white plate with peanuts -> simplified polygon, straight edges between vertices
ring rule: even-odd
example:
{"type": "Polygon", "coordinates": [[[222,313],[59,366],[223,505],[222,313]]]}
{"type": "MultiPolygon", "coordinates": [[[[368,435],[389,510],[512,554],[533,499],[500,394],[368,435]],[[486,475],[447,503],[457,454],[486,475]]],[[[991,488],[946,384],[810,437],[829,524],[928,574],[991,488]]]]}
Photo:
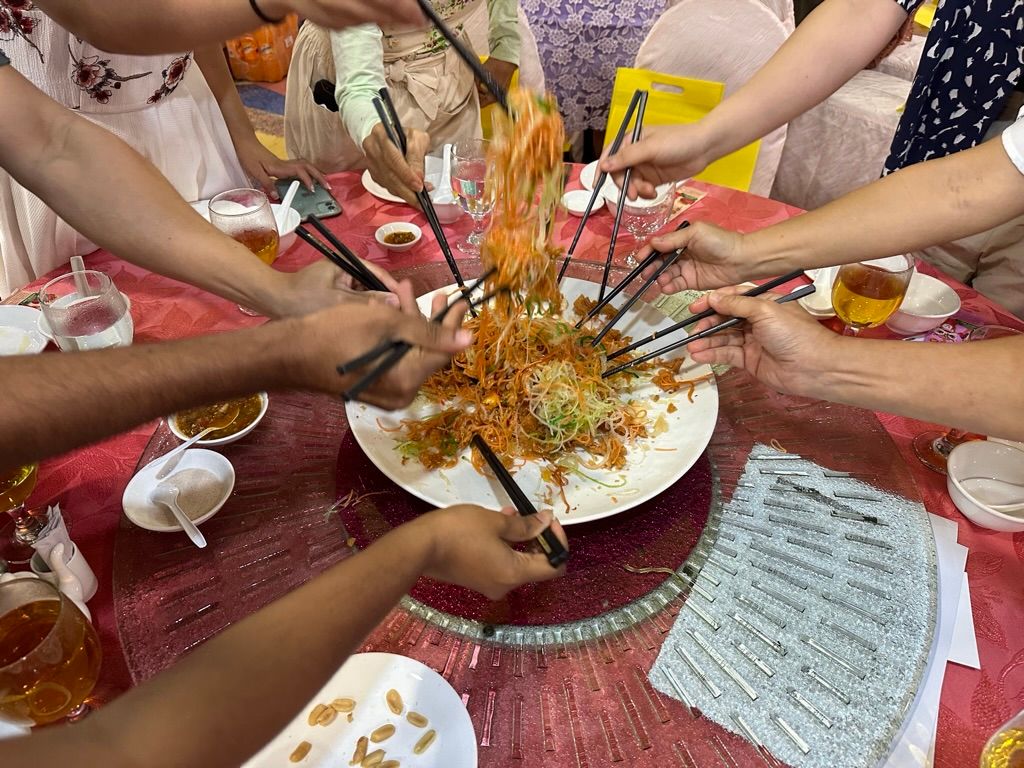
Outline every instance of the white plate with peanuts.
{"type": "Polygon", "coordinates": [[[246,768],[324,767],[355,766],[362,768],[430,768],[437,766],[456,768],[476,768],[477,750],[474,729],[464,704],[451,686],[434,671],[417,661],[403,656],[384,653],[364,653],[351,656],[318,694],[276,738],[246,764],[246,768]]]}

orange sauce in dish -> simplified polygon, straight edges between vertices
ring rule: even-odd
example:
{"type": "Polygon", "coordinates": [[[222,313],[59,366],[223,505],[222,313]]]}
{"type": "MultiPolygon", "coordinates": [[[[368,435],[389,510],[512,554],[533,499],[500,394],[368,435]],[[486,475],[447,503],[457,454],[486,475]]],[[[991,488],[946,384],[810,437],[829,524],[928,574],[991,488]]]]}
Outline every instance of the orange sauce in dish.
{"type": "Polygon", "coordinates": [[[239,412],[233,422],[226,427],[210,433],[202,440],[216,440],[234,435],[248,426],[258,417],[262,407],[262,400],[259,394],[249,396],[181,411],[173,417],[178,430],[187,437],[192,437],[204,430],[211,424],[221,422],[226,410],[238,406],[239,412]]]}

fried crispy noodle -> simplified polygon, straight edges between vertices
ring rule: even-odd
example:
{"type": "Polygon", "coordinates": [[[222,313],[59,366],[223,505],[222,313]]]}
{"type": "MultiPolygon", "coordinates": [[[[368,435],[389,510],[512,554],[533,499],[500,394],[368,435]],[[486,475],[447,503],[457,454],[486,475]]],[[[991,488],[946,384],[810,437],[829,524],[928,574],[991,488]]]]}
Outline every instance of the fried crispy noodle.
{"type": "MultiPolygon", "coordinates": [[[[577,330],[573,323],[595,306],[596,301],[580,296],[565,319],[555,270],[558,252],[552,241],[555,210],[561,198],[563,130],[555,101],[520,89],[508,94],[513,119],[497,119],[489,163],[489,187],[497,194],[493,220],[483,247],[483,266],[497,268],[487,287],[509,289],[466,324],[475,334],[475,344],[427,381],[420,393],[438,409],[431,417],[403,420],[397,446],[405,460],[415,459],[428,469],[453,468],[475,434],[480,434],[507,466],[524,461],[540,461],[544,480],[563,489],[571,472],[585,476],[583,469],[619,470],[625,467],[628,446],[653,434],[646,403],[630,396],[638,376],[657,370],[656,385],[671,393],[687,385],[677,380],[679,361],[638,364],[635,374],[602,378],[606,353],[631,341],[613,328],[596,349],[589,343],[612,309],[577,330]]],[[[482,473],[486,462],[474,450],[472,464],[482,473]]]]}

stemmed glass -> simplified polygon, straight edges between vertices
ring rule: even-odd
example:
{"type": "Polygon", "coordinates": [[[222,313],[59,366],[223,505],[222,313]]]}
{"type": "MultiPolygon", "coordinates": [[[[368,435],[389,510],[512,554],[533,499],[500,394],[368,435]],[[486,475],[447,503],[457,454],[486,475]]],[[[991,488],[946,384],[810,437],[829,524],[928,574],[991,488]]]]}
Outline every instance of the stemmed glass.
{"type": "Polygon", "coordinates": [[[836,314],[845,324],[844,335],[857,335],[861,329],[880,326],[895,312],[902,302],[914,271],[914,259],[908,255],[900,255],[843,265],[839,270],[832,291],[832,304],[836,314]]]}
{"type": "Polygon", "coordinates": [[[30,464],[0,472],[0,513],[5,513],[13,519],[14,529],[12,535],[0,541],[0,557],[10,563],[20,564],[29,562],[34,552],[31,545],[45,525],[45,521],[40,520],[27,512],[26,502],[37,484],[37,465],[30,464]]]}
{"type": "MultiPolygon", "coordinates": [[[[959,444],[984,437],[958,428],[952,428],[944,432],[937,430],[929,430],[916,435],[912,442],[915,453],[920,460],[927,468],[945,475],[949,453],[959,444]]],[[[1020,335],[1022,331],[998,325],[986,325],[974,329],[965,340],[971,342],[1020,335]]]]}
{"type": "MultiPolygon", "coordinates": [[[[263,192],[255,189],[235,189],[216,195],[210,202],[209,208],[210,220],[215,227],[246,247],[269,266],[276,260],[279,242],[279,235],[275,218],[269,200],[263,192]]],[[[239,309],[247,315],[258,316],[257,313],[239,305],[239,309]]]]}
{"type": "Polygon", "coordinates": [[[18,725],[46,725],[66,718],[74,722],[89,711],[86,701],[98,680],[102,654],[98,636],[92,625],[70,599],[46,581],[34,578],[22,578],[0,584],[0,718],[18,725]]]}
{"type": "Polygon", "coordinates": [[[636,255],[649,238],[658,232],[669,221],[675,196],[669,190],[660,191],[655,199],[638,198],[634,200],[627,199],[624,203],[621,223],[634,237],[634,247],[624,260],[627,266],[634,267],[638,265],[636,255]]]}
{"type": "Polygon", "coordinates": [[[484,221],[494,207],[493,190],[486,188],[487,164],[486,156],[490,142],[486,140],[474,139],[459,142],[454,145],[451,172],[452,188],[463,210],[470,215],[473,221],[472,230],[458,246],[466,254],[479,255],[485,228],[484,221]]]}

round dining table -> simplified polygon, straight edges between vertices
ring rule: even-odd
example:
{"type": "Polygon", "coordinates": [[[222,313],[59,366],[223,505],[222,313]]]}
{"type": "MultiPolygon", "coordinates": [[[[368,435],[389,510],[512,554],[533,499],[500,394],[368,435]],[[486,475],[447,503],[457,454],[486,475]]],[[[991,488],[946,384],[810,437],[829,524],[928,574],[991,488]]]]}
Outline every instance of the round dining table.
{"type": "MultiPolygon", "coordinates": [[[[89,605],[105,652],[97,699],[106,702],[172,663],[198,643],[371,539],[394,521],[361,514],[353,499],[363,491],[350,478],[375,472],[345,433],[342,403],[320,395],[308,407],[299,395],[271,393],[272,406],[309,438],[299,449],[273,444],[274,432],[236,460],[240,513],[233,516],[249,547],[272,546],[260,539],[262,509],[287,506],[327,474],[331,481],[308,495],[306,506],[265,522],[268,539],[273,525],[289,535],[308,520],[311,530],[347,500],[354,508],[339,516],[345,529],[337,549],[308,544],[308,558],[267,551],[265,576],[245,584],[249,599],[230,599],[228,582],[249,564],[215,544],[201,557],[218,558],[219,576],[183,586],[184,575],[201,556],[180,534],[154,534],[132,527],[122,515],[122,492],[139,465],[175,444],[160,420],[42,462],[30,507],[60,502],[72,536],[96,573],[101,587],[89,605]],[[161,625],[168,602],[187,603],[198,590],[203,594],[185,613],[161,625]],[[254,471],[267,462],[291,467],[254,471]]],[[[720,765],[761,765],[724,729],[713,751],[682,747],[696,714],[654,690],[645,675],[683,597],[633,625],[544,645],[527,642],[490,646],[484,638],[463,636],[448,620],[453,613],[491,624],[551,624],[597,616],[610,603],[622,606],[665,581],[657,572],[630,582],[618,566],[596,596],[591,581],[577,585],[579,599],[552,606],[537,592],[530,603],[509,603],[503,616],[472,600],[417,591],[371,634],[363,648],[409,654],[437,670],[461,693],[477,732],[480,765],[720,765]]],[[[910,440],[933,425],[891,415],[847,409],[827,426],[834,444],[864,444],[889,458],[871,471],[900,477],[891,487],[958,525],[960,543],[970,548],[967,565],[981,670],[950,664],[943,680],[934,765],[960,768],[977,764],[983,744],[998,727],[1024,707],[1024,533],[1006,534],[980,528],[958,513],[946,492],[945,477],[925,468],[914,455],[910,440]]],[[[397,274],[442,274],[448,268],[423,216],[410,208],[371,197],[355,172],[329,178],[344,213],[324,222],[359,255],[397,274]],[[417,246],[401,254],[385,250],[373,238],[378,225],[395,220],[413,221],[426,233],[417,246]]],[[[86,257],[86,266],[106,272],[131,300],[136,345],[222,331],[264,322],[241,313],[235,304],[98,251],[86,257]]],[[[691,183],[707,194],[685,212],[685,217],[748,233],[800,214],[799,209],[737,190],[691,183]]],[[[686,497],[706,518],[712,483],[728,483],[727,451],[744,427],[757,442],[787,441],[785,426],[761,427],[751,411],[716,430],[709,464],[699,462],[686,477],[708,487],[686,497]]],[[[1016,317],[967,287],[920,265],[952,286],[963,301],[959,317],[971,323],[1023,327],[1016,317]]],[[[613,218],[602,210],[589,219],[575,257],[582,262],[602,263],[608,248],[613,218]]],[[[766,407],[751,402],[752,379],[733,370],[718,379],[723,414],[766,407]]],[[[613,558],[624,522],[612,517],[599,531],[578,534],[602,551],[579,557],[613,558]]],[[[293,272],[319,256],[301,240],[278,259],[273,268],[293,272]]],[[[679,522],[658,511],[649,531],[638,521],[629,535],[657,538],[679,522]]],[[[568,244],[580,220],[569,217],[559,222],[557,239],[568,244]]],[[[44,276],[6,302],[22,302],[52,275],[44,276]]],[[[651,554],[651,565],[680,565],[668,551],[651,554]]],[[[453,246],[469,225],[462,220],[445,229],[453,246]]],[[[845,458],[853,472],[873,459],[853,452],[845,458]]],[[[361,487],[404,494],[374,477],[361,487]]],[[[578,187],[579,167],[572,167],[568,187],[578,187]]],[[[624,236],[616,260],[629,249],[624,236]]],[[[570,541],[583,528],[569,528],[570,541]]]]}

